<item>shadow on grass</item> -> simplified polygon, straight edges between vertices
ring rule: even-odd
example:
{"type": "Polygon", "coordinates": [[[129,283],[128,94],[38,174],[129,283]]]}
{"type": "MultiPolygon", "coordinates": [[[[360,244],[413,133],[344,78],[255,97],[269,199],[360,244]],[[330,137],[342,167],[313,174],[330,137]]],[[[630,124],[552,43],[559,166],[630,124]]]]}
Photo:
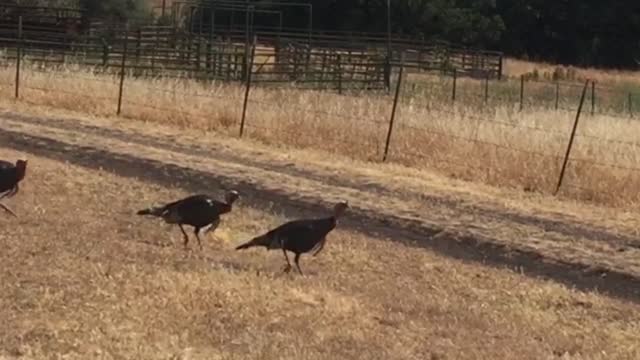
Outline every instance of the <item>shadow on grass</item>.
{"type": "MultiPolygon", "coordinates": [[[[393,239],[403,239],[405,245],[429,249],[452,258],[475,262],[499,268],[509,268],[522,272],[526,275],[548,279],[585,291],[595,291],[625,300],[640,302],[640,279],[629,274],[595,267],[588,264],[572,263],[549,259],[533,251],[509,248],[489,238],[451,234],[440,228],[415,220],[381,214],[353,205],[341,225],[373,237],[383,236],[393,239]]],[[[283,212],[287,217],[315,216],[329,212],[332,204],[310,197],[300,197],[292,198],[285,192],[262,189],[249,182],[195,169],[137,157],[132,154],[115,153],[89,146],[79,146],[44,137],[5,130],[0,130],[0,140],[3,145],[47,158],[68,162],[88,168],[103,170],[142,181],[153,182],[162,186],[179,187],[191,192],[210,191],[217,188],[221,191],[233,188],[241,192],[244,204],[260,209],[276,209],[283,212]]]]}
{"type": "Polygon", "coordinates": [[[561,214],[552,214],[553,218],[543,216],[524,214],[507,209],[501,209],[474,204],[463,203],[456,199],[440,196],[428,195],[420,192],[408,191],[399,194],[381,185],[373,183],[363,183],[358,180],[328,173],[318,173],[311,170],[296,168],[289,164],[267,163],[254,160],[247,156],[237,155],[225,147],[213,145],[207,149],[196,145],[179,143],[167,137],[153,136],[86,124],[77,120],[58,118],[42,118],[4,111],[1,115],[6,118],[41,126],[45,126],[70,131],[79,131],[112,139],[134,143],[147,146],[156,147],[189,155],[209,157],[214,153],[219,160],[240,163],[266,171],[274,171],[284,174],[302,177],[330,185],[365,191],[369,191],[389,196],[414,199],[472,214],[480,214],[484,217],[499,220],[507,220],[524,225],[533,224],[546,230],[569,236],[585,238],[594,241],[602,241],[621,247],[640,249],[640,240],[634,236],[612,232],[605,228],[581,222],[561,214]]]}

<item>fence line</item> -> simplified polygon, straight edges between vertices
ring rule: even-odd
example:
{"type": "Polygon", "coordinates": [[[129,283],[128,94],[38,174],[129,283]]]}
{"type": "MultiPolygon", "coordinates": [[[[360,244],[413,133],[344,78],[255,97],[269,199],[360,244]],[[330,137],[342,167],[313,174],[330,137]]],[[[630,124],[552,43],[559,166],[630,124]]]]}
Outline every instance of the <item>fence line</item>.
{"type": "MultiPolygon", "coordinates": [[[[560,160],[564,160],[555,194],[560,190],[566,172],[570,169],[572,164],[583,164],[604,167],[636,173],[640,173],[640,168],[609,163],[596,159],[572,157],[571,150],[574,139],[587,138],[599,144],[616,143],[622,145],[640,147],[636,142],[619,140],[578,133],[577,121],[582,111],[582,106],[586,98],[588,106],[595,100],[593,84],[589,89],[583,87],[583,95],[579,104],[575,122],[570,134],[567,151],[564,155],[548,153],[461,135],[438,129],[431,126],[418,126],[403,122],[401,117],[397,118],[396,111],[402,111],[406,106],[406,101],[401,101],[408,85],[403,83],[403,75],[404,64],[391,64],[399,70],[393,104],[384,99],[387,106],[391,106],[391,114],[388,123],[324,110],[310,109],[290,104],[285,105],[295,111],[312,113],[316,115],[334,117],[341,120],[358,121],[374,125],[374,128],[364,130],[379,130],[380,135],[387,126],[386,143],[381,135],[373,141],[367,138],[360,141],[370,147],[371,154],[382,155],[382,161],[394,161],[395,156],[390,156],[394,148],[402,149],[402,154],[424,159],[429,156],[428,161],[452,164],[459,167],[482,172],[501,171],[499,167],[484,167],[466,163],[461,163],[452,159],[443,159],[397,145],[391,139],[392,131],[407,129],[416,134],[424,133],[429,135],[431,139],[441,138],[458,140],[475,145],[483,145],[500,150],[542,159],[558,166],[560,160]]],[[[32,77],[21,77],[21,69],[24,65],[18,56],[15,63],[16,77],[16,96],[24,99],[29,93],[18,93],[20,88],[45,92],[50,91],[108,101],[118,100],[117,114],[127,113],[127,107],[133,105],[181,115],[188,119],[195,118],[208,119],[202,115],[169,107],[162,107],[151,104],[129,101],[125,95],[130,81],[135,78],[131,70],[132,64],[127,61],[130,50],[124,45],[119,72],[119,89],[118,96],[109,97],[66,90],[36,86],[29,83],[32,77]]],[[[254,71],[248,71],[243,97],[226,94],[208,94],[196,92],[176,91],[177,86],[170,90],[144,84],[144,88],[150,91],[157,91],[180,96],[230,100],[243,102],[240,130],[241,137],[245,127],[255,129],[274,130],[265,125],[244,121],[251,112],[248,104],[253,103],[282,108],[283,104],[278,104],[262,99],[251,99],[252,88],[259,85],[252,84],[251,78],[254,71]]],[[[551,135],[567,135],[566,132],[526,124],[512,123],[495,119],[475,113],[462,112],[455,108],[440,108],[434,111],[432,108],[412,105],[412,109],[429,114],[442,113],[467,119],[528,132],[533,131],[551,135]]],[[[255,42],[251,49],[249,69],[254,69],[253,65],[257,55],[255,42]]],[[[64,78],[104,81],[76,74],[72,75],[64,74],[64,78]]],[[[284,128],[278,128],[278,132],[287,132],[293,137],[296,133],[284,128]]],[[[115,73],[106,75],[114,77],[110,84],[116,85],[115,73]]],[[[341,136],[339,129],[332,129],[335,136],[341,136]]],[[[575,184],[567,184],[571,187],[580,188],[575,184]]],[[[328,138],[318,142],[328,142],[328,138]]],[[[45,72],[38,69],[37,73],[45,72]]]]}

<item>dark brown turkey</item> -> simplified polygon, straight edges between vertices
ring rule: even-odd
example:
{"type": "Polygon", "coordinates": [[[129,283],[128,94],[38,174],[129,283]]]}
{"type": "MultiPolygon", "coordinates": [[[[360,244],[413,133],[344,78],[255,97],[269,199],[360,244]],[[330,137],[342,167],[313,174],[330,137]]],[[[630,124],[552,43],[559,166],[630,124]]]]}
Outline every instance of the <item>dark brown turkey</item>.
{"type": "MultiPolygon", "coordinates": [[[[0,199],[11,197],[18,193],[19,189],[19,183],[25,178],[27,164],[27,160],[17,160],[15,164],[0,159],[0,199]]],[[[17,218],[17,215],[8,207],[0,202],[0,207],[17,218]]]]}
{"type": "Polygon", "coordinates": [[[237,191],[231,190],[225,194],[225,201],[221,202],[214,199],[208,195],[201,194],[197,195],[193,195],[177,201],[161,206],[144,209],[137,212],[138,215],[149,215],[162,218],[166,223],[173,224],[178,224],[184,236],[184,246],[186,249],[189,238],[182,225],[189,225],[194,227],[194,233],[197,239],[199,247],[202,250],[201,240],[199,236],[200,232],[213,232],[218,226],[220,222],[220,215],[231,212],[233,203],[240,197],[237,191]]]}
{"type": "Polygon", "coordinates": [[[237,247],[236,250],[245,249],[260,246],[264,247],[268,250],[277,249],[282,249],[287,263],[284,270],[286,272],[291,271],[291,265],[287,253],[289,251],[295,254],[294,262],[300,274],[302,274],[299,264],[301,254],[313,251],[313,256],[316,256],[323,248],[326,242],[326,236],[336,227],[338,218],[340,218],[348,207],[346,200],[335,204],[333,214],[328,217],[309,219],[303,219],[291,221],[281,225],[237,247]]]}

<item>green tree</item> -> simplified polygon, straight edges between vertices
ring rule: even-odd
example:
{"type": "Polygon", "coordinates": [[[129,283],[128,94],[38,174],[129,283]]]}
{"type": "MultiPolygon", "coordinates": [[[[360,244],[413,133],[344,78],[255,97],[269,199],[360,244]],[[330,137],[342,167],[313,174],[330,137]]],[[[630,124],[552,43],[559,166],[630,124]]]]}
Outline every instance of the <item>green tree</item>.
{"type": "Polygon", "coordinates": [[[85,16],[88,18],[94,18],[103,19],[115,22],[123,22],[127,21],[136,22],[148,20],[150,15],[150,9],[148,6],[148,2],[144,0],[79,0],[80,5],[85,11],[85,16]]]}

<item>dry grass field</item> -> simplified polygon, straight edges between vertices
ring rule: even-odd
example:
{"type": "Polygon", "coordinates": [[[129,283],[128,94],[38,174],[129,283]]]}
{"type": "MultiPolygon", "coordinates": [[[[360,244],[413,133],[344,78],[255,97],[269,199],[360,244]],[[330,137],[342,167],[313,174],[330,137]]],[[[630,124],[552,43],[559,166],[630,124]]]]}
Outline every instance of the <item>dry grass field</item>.
{"type": "MultiPolygon", "coordinates": [[[[409,82],[399,105],[390,148],[389,162],[427,170],[451,177],[497,186],[544,193],[552,192],[556,183],[575,113],[531,107],[519,113],[514,105],[503,105],[480,110],[471,103],[461,103],[453,107],[436,99],[411,94],[409,82]]],[[[272,146],[313,150],[347,156],[353,159],[378,162],[382,159],[391,108],[391,98],[376,95],[350,96],[285,88],[253,88],[248,105],[245,136],[272,146]]],[[[636,135],[639,126],[636,121],[611,116],[583,114],[562,193],[567,197],[612,206],[638,209],[640,197],[635,189],[640,185],[640,160],[636,135]]],[[[237,137],[239,131],[244,88],[234,85],[197,83],[189,80],[126,78],[122,111],[122,117],[151,124],[163,124],[237,137]]],[[[58,71],[41,71],[26,67],[22,73],[21,99],[29,104],[42,105],[98,116],[110,116],[114,114],[117,102],[118,78],[93,73],[89,70],[70,66],[58,71]]],[[[0,92],[3,98],[10,98],[13,93],[14,70],[10,66],[0,70],[0,92]]]]}
{"type": "MultiPolygon", "coordinates": [[[[133,215],[139,208],[186,195],[181,188],[168,188],[60,162],[0,147],[0,158],[29,157],[30,168],[20,193],[9,202],[20,218],[0,217],[0,238],[3,242],[0,302],[0,353],[4,358],[201,359],[568,359],[636,359],[640,354],[640,312],[637,304],[583,292],[507,270],[454,260],[414,247],[400,235],[393,238],[366,236],[343,227],[331,234],[327,249],[318,258],[302,258],[306,276],[280,274],[282,254],[261,251],[235,252],[232,247],[254,234],[284,220],[283,215],[249,206],[246,195],[232,213],[225,217],[216,237],[207,237],[204,251],[182,249],[179,229],[133,215]]],[[[201,188],[221,196],[220,189],[201,188]]]]}
{"type": "MultiPolygon", "coordinates": [[[[15,68],[0,56],[0,159],[29,158],[29,167],[19,195],[6,201],[18,214],[17,219],[0,212],[0,284],[0,359],[430,359],[640,359],[640,218],[638,126],[632,119],[600,114],[583,116],[561,194],[552,197],[574,112],[533,105],[520,112],[512,102],[485,104],[475,94],[452,105],[436,93],[450,85],[445,79],[410,73],[402,90],[387,163],[382,161],[392,99],[378,94],[336,94],[295,89],[256,87],[251,90],[243,138],[238,138],[244,90],[239,84],[126,76],[121,116],[115,116],[119,78],[68,64],[58,69],[42,69],[27,62],[22,70],[19,100],[13,99],[15,68]],[[282,273],[283,253],[261,249],[238,252],[233,247],[283,221],[304,216],[321,216],[337,200],[349,200],[350,208],[318,257],[302,256],[304,275],[282,273]],[[139,209],[203,191],[219,197],[229,188],[237,189],[242,197],[214,234],[204,237],[203,252],[194,240],[186,251],[178,227],[135,215],[139,209]]],[[[587,69],[577,74],[612,83],[634,83],[636,75],[587,69]]],[[[555,70],[552,66],[509,60],[505,67],[509,75],[555,70]]],[[[471,91],[479,82],[460,78],[461,89],[471,91]]],[[[576,107],[571,94],[561,107],[576,107]]]]}
{"type": "Polygon", "coordinates": [[[640,75],[637,71],[619,70],[605,70],[589,68],[582,68],[570,66],[565,66],[546,63],[528,61],[510,58],[506,58],[504,64],[504,73],[508,76],[518,77],[521,75],[531,73],[535,70],[539,72],[543,77],[552,75],[557,69],[561,69],[565,72],[574,72],[576,80],[581,79],[592,79],[599,83],[607,84],[611,85],[616,84],[633,84],[640,87],[640,75]]]}
{"type": "MultiPolygon", "coordinates": [[[[563,192],[562,200],[520,191],[525,186],[548,186],[547,180],[531,181],[552,166],[512,153],[481,153],[482,147],[465,147],[446,137],[421,138],[418,130],[395,129],[390,165],[378,163],[390,103],[387,98],[342,96],[284,89],[257,89],[252,95],[245,139],[236,139],[242,88],[224,85],[209,87],[190,82],[126,79],[124,117],[109,117],[114,111],[117,80],[77,69],[46,73],[25,70],[21,101],[11,101],[11,69],[1,70],[0,158],[29,157],[30,169],[20,194],[8,202],[21,217],[0,216],[0,238],[4,242],[0,320],[6,324],[0,332],[0,355],[10,358],[327,359],[636,359],[640,353],[637,280],[640,276],[637,203],[631,188],[613,186],[630,181],[605,172],[598,179],[572,177],[570,184],[603,189],[592,198],[598,206],[573,201],[584,198],[587,190],[563,192]],[[307,276],[281,274],[282,254],[260,250],[238,253],[233,246],[287,218],[322,212],[304,205],[321,199],[329,202],[348,198],[353,207],[321,256],[301,260],[307,276]],[[223,193],[216,177],[225,178],[226,187],[238,185],[243,196],[237,209],[226,217],[216,235],[205,240],[205,252],[182,250],[179,229],[133,215],[140,208],[195,192],[223,193]],[[502,173],[478,169],[478,161],[495,167],[508,166],[502,173]],[[419,161],[400,154],[410,151],[430,155],[419,161]],[[439,156],[459,163],[459,167],[438,163],[439,156]]],[[[473,137],[544,152],[552,145],[561,150],[562,139],[530,132],[512,133],[497,125],[503,122],[567,131],[556,113],[540,110],[517,116],[507,108],[484,114],[496,121],[483,123],[463,108],[452,112],[408,99],[398,115],[400,125],[422,128],[426,117],[442,132],[468,132],[468,122],[475,119],[473,137]]],[[[588,117],[581,132],[632,140],[633,123],[607,119],[598,124],[588,117]]],[[[579,155],[633,166],[638,159],[623,150],[590,148],[585,136],[579,155]]]]}

